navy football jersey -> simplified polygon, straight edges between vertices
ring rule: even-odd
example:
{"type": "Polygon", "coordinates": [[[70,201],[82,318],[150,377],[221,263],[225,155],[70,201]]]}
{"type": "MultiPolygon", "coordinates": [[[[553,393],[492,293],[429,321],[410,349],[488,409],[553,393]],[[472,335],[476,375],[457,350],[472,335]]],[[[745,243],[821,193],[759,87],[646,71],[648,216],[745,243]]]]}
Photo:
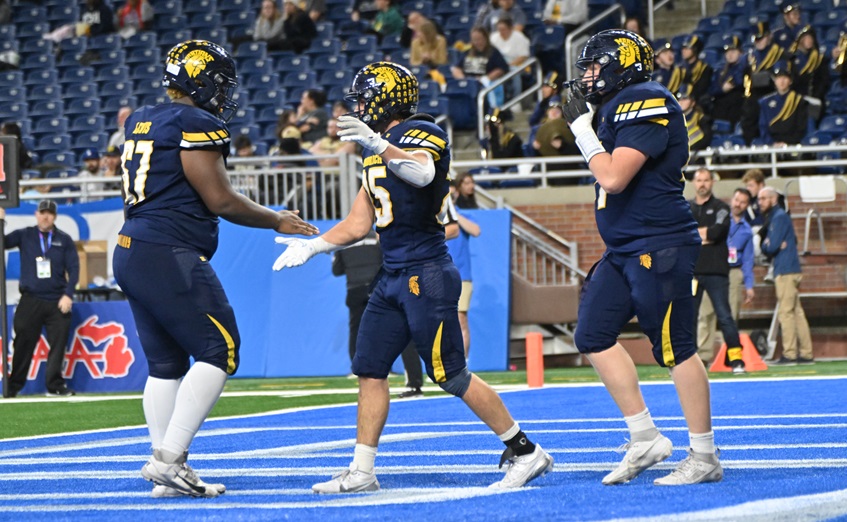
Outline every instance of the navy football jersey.
{"type": "Polygon", "coordinates": [[[627,86],[599,108],[598,136],[605,149],[610,153],[617,147],[626,147],[638,150],[648,156],[646,163],[620,194],[608,194],[595,182],[596,202],[595,213],[598,229],[609,251],[624,254],[640,254],[674,246],[700,244],[700,237],[688,203],[683,196],[684,180],[682,170],[689,160],[688,136],[684,117],[676,100],[664,86],[654,81],[627,86]]]}
{"type": "Polygon", "coordinates": [[[383,251],[385,268],[395,270],[445,258],[447,254],[442,217],[446,215],[449,196],[449,179],[450,151],[446,133],[426,115],[419,115],[403,121],[382,135],[389,143],[409,152],[424,150],[432,155],[435,166],[435,178],[426,187],[418,188],[404,181],[393,173],[380,156],[369,150],[363,151],[363,185],[375,208],[377,230],[383,251]]]}
{"type": "Polygon", "coordinates": [[[179,103],[170,103],[161,105],[140,107],[125,122],[125,141],[122,158],[126,221],[121,231],[124,235],[152,243],[193,247],[210,258],[217,248],[219,219],[207,207],[188,181],[183,170],[180,153],[184,149],[205,149],[220,150],[225,158],[229,150],[230,135],[226,125],[213,115],[199,108],[179,103]]]}

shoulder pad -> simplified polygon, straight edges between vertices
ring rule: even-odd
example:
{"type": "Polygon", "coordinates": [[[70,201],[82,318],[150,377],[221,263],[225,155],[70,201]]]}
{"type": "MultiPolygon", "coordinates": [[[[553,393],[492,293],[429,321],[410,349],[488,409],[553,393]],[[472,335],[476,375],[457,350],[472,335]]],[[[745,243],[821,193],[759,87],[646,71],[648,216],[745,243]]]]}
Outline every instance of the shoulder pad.
{"type": "Polygon", "coordinates": [[[435,162],[444,154],[448,144],[447,136],[442,129],[430,121],[419,119],[410,119],[391,129],[386,135],[389,142],[406,151],[425,150],[433,155],[435,162]]]}
{"type": "Polygon", "coordinates": [[[199,108],[189,108],[193,110],[185,110],[179,115],[182,134],[180,145],[181,148],[201,148],[206,147],[227,145],[230,141],[230,134],[225,124],[220,120],[211,114],[199,108]]]}

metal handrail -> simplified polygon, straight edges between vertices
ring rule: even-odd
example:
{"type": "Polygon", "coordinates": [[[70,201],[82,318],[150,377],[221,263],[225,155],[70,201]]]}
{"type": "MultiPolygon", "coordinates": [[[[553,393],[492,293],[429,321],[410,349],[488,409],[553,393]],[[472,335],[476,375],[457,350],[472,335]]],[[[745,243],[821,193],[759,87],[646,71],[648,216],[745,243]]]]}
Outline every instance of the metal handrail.
{"type": "Polygon", "coordinates": [[[570,60],[574,39],[578,36],[589,33],[594,28],[592,27],[604,18],[617,12],[621,13],[620,14],[619,24],[622,26],[625,19],[625,10],[621,4],[615,4],[603,10],[602,12],[590,19],[568,34],[565,39],[564,48],[565,55],[564,62],[564,72],[566,76],[570,77],[572,72],[570,69],[571,65],[570,60]]]}
{"type": "Polygon", "coordinates": [[[526,68],[532,67],[535,73],[535,81],[533,85],[507,101],[499,108],[502,110],[507,110],[521,102],[524,99],[540,91],[543,80],[540,64],[536,58],[530,57],[527,61],[522,64],[520,68],[509,71],[488,86],[481,89],[477,95],[477,132],[479,140],[485,139],[485,124],[484,119],[485,115],[484,106],[487,94],[518,75],[522,75],[526,68]]]}

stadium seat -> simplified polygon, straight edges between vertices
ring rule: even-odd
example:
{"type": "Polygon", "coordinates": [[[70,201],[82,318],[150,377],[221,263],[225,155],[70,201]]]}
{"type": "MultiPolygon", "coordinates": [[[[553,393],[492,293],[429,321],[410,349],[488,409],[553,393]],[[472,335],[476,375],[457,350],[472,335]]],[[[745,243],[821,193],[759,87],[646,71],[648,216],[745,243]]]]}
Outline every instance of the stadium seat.
{"type": "Polygon", "coordinates": [[[127,56],[125,62],[127,66],[131,67],[139,65],[144,65],[158,63],[162,61],[160,50],[157,48],[150,48],[148,49],[140,48],[131,50],[127,56]]]}
{"type": "Polygon", "coordinates": [[[249,125],[242,125],[238,126],[234,125],[229,125],[231,136],[248,135],[251,141],[255,143],[256,142],[261,141],[261,133],[259,125],[255,124],[249,125]]]}
{"type": "Polygon", "coordinates": [[[78,170],[75,168],[68,168],[64,169],[56,169],[48,171],[43,175],[47,179],[63,179],[77,177],[78,175],[78,170]]]}
{"type": "Polygon", "coordinates": [[[165,96],[165,91],[162,86],[162,83],[160,79],[155,79],[153,80],[148,79],[144,80],[140,80],[133,82],[133,94],[137,96],[147,96],[152,95],[156,96],[160,95],[165,96]]]}
{"type": "Polygon", "coordinates": [[[29,117],[34,118],[43,116],[52,117],[60,116],[64,114],[64,104],[61,98],[51,100],[35,101],[30,103],[29,117]]]}
{"type": "Polygon", "coordinates": [[[195,38],[214,42],[224,44],[229,40],[228,35],[228,29],[221,27],[211,27],[209,28],[198,28],[194,29],[194,36],[195,38]]]}
{"type": "Polygon", "coordinates": [[[153,106],[168,103],[169,99],[167,95],[163,92],[159,94],[150,93],[145,95],[141,95],[139,102],[140,106],[153,106]]]}
{"type": "Polygon", "coordinates": [[[62,151],[70,149],[70,136],[66,135],[52,135],[39,138],[36,143],[35,150],[40,151],[44,154],[53,151],[62,151]]]}
{"type": "Polygon", "coordinates": [[[93,98],[77,98],[75,99],[66,99],[66,104],[65,115],[68,116],[91,115],[99,115],[101,111],[101,103],[99,99],[93,98]]]}
{"type": "Polygon", "coordinates": [[[89,99],[98,97],[98,89],[96,84],[73,83],[64,86],[63,89],[65,99],[89,99]]]}
{"type": "Polygon", "coordinates": [[[218,10],[217,3],[215,0],[193,0],[189,2],[184,2],[183,9],[183,13],[187,14],[204,13],[214,12],[218,10]]]}
{"type": "Polygon", "coordinates": [[[162,33],[170,31],[176,31],[189,28],[187,15],[168,15],[166,16],[157,16],[154,21],[154,24],[156,28],[156,32],[160,32],[162,33]]]}
{"type": "Polygon", "coordinates": [[[251,91],[255,90],[276,89],[279,87],[279,82],[278,75],[271,74],[269,75],[253,75],[248,78],[244,85],[244,87],[251,91]]]}
{"type": "Polygon", "coordinates": [[[88,39],[87,48],[88,51],[97,50],[110,50],[119,49],[121,46],[121,39],[119,35],[115,34],[106,34],[104,35],[99,35],[93,36],[88,39]]]}
{"type": "Polygon", "coordinates": [[[255,109],[251,107],[239,107],[229,125],[230,128],[234,128],[238,126],[248,126],[255,123],[255,109]]]}
{"type": "Polygon", "coordinates": [[[103,100],[102,105],[102,112],[108,121],[113,121],[118,111],[121,107],[128,106],[134,108],[138,106],[138,100],[133,96],[111,96],[103,100]]]}
{"type": "Polygon", "coordinates": [[[285,76],[280,86],[287,89],[293,89],[302,88],[306,89],[315,87],[317,80],[315,72],[311,71],[309,72],[303,72],[295,74],[289,74],[285,76]]]}
{"type": "MultiPolygon", "coordinates": [[[[124,41],[123,46],[126,50],[145,49],[157,48],[158,42],[157,33],[153,31],[142,31],[133,35],[124,41]]],[[[157,1],[157,9],[159,3],[157,1]]]]}
{"type": "Polygon", "coordinates": [[[434,14],[433,9],[433,3],[425,0],[415,0],[403,2],[400,8],[404,17],[407,17],[410,12],[414,11],[418,11],[427,18],[432,19],[434,14]]]}
{"type": "Polygon", "coordinates": [[[13,22],[19,27],[25,26],[30,24],[34,24],[47,21],[47,15],[46,8],[42,7],[37,7],[31,4],[27,5],[19,6],[12,11],[13,15],[13,22]]]}
{"type": "Polygon", "coordinates": [[[357,53],[375,53],[377,50],[377,39],[375,35],[366,35],[348,39],[344,47],[345,52],[349,55],[357,53]]]}
{"type": "Polygon", "coordinates": [[[90,65],[97,67],[111,67],[123,65],[125,61],[126,55],[125,51],[122,49],[114,49],[112,50],[101,50],[95,55],[94,55],[90,61],[90,65]]]}
{"type": "Polygon", "coordinates": [[[22,40],[19,46],[19,52],[22,56],[37,55],[50,55],[54,54],[54,41],[42,39],[28,39],[26,40],[22,40]]]}
{"type": "Polygon", "coordinates": [[[827,132],[835,135],[839,135],[847,129],[847,116],[839,115],[830,115],[832,116],[827,116],[822,119],[819,125],[818,130],[823,132],[827,132]]]}
{"type": "Polygon", "coordinates": [[[45,163],[51,163],[64,165],[68,167],[76,167],[76,155],[70,151],[61,151],[59,152],[50,152],[43,155],[41,160],[45,163]]]}
{"type": "Polygon", "coordinates": [[[248,10],[244,11],[237,11],[227,12],[222,21],[222,26],[223,26],[230,30],[237,27],[246,28],[252,28],[255,23],[255,10],[248,10]]]}
{"type": "Polygon", "coordinates": [[[250,43],[245,43],[239,46],[234,56],[239,59],[252,58],[258,58],[265,59],[267,56],[267,46],[266,42],[248,42],[250,43]]]}
{"type": "MultiPolygon", "coordinates": [[[[222,26],[222,22],[220,14],[216,12],[202,12],[190,15],[188,22],[187,27],[193,30],[214,29],[222,26]]],[[[189,4],[193,4],[195,2],[189,2],[189,4]]]]}
{"type": "Polygon", "coordinates": [[[217,10],[222,13],[239,12],[247,12],[253,9],[259,9],[252,4],[256,4],[250,0],[227,0],[222,2],[218,5],[217,10]]]}
{"type": "Polygon", "coordinates": [[[303,53],[309,56],[320,55],[339,55],[342,51],[342,44],[340,40],[336,39],[329,39],[315,38],[312,42],[309,48],[303,53]]]}
{"type": "Polygon", "coordinates": [[[356,71],[369,64],[380,60],[381,56],[376,53],[364,52],[366,53],[358,53],[350,55],[347,55],[348,62],[348,66],[351,70],[356,71]]]}
{"type": "Polygon", "coordinates": [[[8,41],[10,42],[16,40],[16,26],[12,24],[0,24],[0,41],[8,41]]]}
{"type": "Polygon", "coordinates": [[[24,83],[24,79],[23,72],[19,71],[6,71],[4,72],[0,72],[0,82],[4,87],[23,87],[24,83]]]}
{"type": "Polygon", "coordinates": [[[434,116],[445,115],[449,115],[449,99],[445,96],[440,97],[425,99],[422,98],[419,103],[419,112],[425,113],[434,116]]]}
{"type": "Polygon", "coordinates": [[[320,74],[323,71],[328,71],[347,70],[347,62],[346,55],[332,55],[328,54],[324,55],[316,55],[312,60],[312,69],[320,74]]]}
{"type": "Polygon", "coordinates": [[[56,57],[51,54],[33,54],[23,57],[17,67],[25,73],[36,70],[39,71],[47,69],[52,69],[56,67],[56,57]]]}
{"type": "Polygon", "coordinates": [[[59,45],[60,50],[64,54],[80,54],[86,50],[87,42],[87,38],[79,37],[69,38],[61,41],[59,45]]]}
{"type": "Polygon", "coordinates": [[[174,29],[175,30],[160,31],[158,34],[158,44],[164,56],[171,48],[177,44],[187,40],[192,39],[192,32],[189,30],[184,28],[174,29]]]}
{"type": "Polygon", "coordinates": [[[16,102],[12,103],[0,105],[0,120],[10,120],[14,121],[19,120],[28,116],[28,107],[26,103],[21,103],[16,102]]]}
{"type": "Polygon", "coordinates": [[[100,85],[100,95],[103,97],[124,97],[132,95],[132,84],[128,81],[119,81],[117,82],[105,82],[100,85]]]}
{"type": "Polygon", "coordinates": [[[105,132],[105,116],[95,113],[76,117],[72,119],[69,129],[71,131],[86,131],[92,133],[100,133],[105,132]]]}
{"type": "Polygon", "coordinates": [[[334,23],[330,21],[320,21],[315,24],[316,25],[317,37],[315,38],[322,39],[330,39],[334,38],[334,29],[335,31],[334,23]]]}
{"type": "Polygon", "coordinates": [[[43,100],[54,100],[61,99],[62,95],[61,88],[55,85],[39,85],[29,89],[29,93],[27,97],[30,101],[43,100]]]}
{"type": "MultiPolygon", "coordinates": [[[[12,88],[0,89],[0,103],[4,103],[25,102],[27,98],[27,91],[22,87],[10,87],[12,88]]],[[[46,86],[42,88],[53,88],[53,86],[46,86]]]]}
{"type": "Polygon", "coordinates": [[[321,72],[318,81],[319,84],[327,91],[336,86],[340,86],[343,88],[349,88],[352,82],[352,74],[349,69],[340,69],[333,71],[325,71],[321,72]]]}
{"type": "Polygon", "coordinates": [[[34,39],[41,39],[42,35],[50,31],[50,25],[46,22],[38,22],[40,23],[22,24],[18,25],[16,29],[16,36],[19,41],[24,41],[34,39]]]}
{"type": "Polygon", "coordinates": [[[279,112],[281,112],[280,108],[273,106],[263,106],[257,113],[255,119],[255,123],[260,124],[276,123],[278,120],[279,112]]]}
{"type": "Polygon", "coordinates": [[[294,56],[285,56],[274,59],[274,66],[276,70],[280,75],[285,76],[292,74],[307,72],[311,70],[311,64],[308,56],[292,55],[294,56]]]}
{"type": "Polygon", "coordinates": [[[78,67],[65,70],[59,80],[60,83],[64,85],[74,83],[84,83],[89,84],[94,81],[94,69],[89,67],[78,67]]]}
{"type": "Polygon", "coordinates": [[[85,134],[78,137],[73,140],[72,147],[73,150],[78,151],[81,149],[94,148],[101,152],[105,152],[108,141],[108,135],[104,133],[96,133],[92,134],[85,134]]]}
{"type": "Polygon", "coordinates": [[[459,80],[453,79],[449,79],[444,94],[449,100],[449,115],[455,129],[466,130],[475,129],[477,126],[477,95],[479,88],[478,81],[471,79],[465,79],[459,80]]]}
{"type": "Polygon", "coordinates": [[[50,135],[67,134],[69,125],[66,117],[54,117],[52,118],[42,118],[37,120],[31,134],[36,137],[46,135],[50,135]]]}
{"type": "Polygon", "coordinates": [[[437,82],[429,80],[419,81],[419,95],[421,100],[425,99],[429,99],[436,98],[441,95],[441,90],[439,85],[437,82]]]}
{"type": "Polygon", "coordinates": [[[53,26],[57,26],[77,22],[80,18],[79,8],[75,5],[70,5],[54,6],[49,9],[47,19],[53,26]]]}
{"type": "Polygon", "coordinates": [[[535,55],[541,64],[542,70],[546,71],[558,69],[564,60],[564,47],[565,31],[563,26],[559,25],[545,25],[541,31],[537,31],[533,34],[531,43],[535,55]]]}
{"type": "Polygon", "coordinates": [[[287,100],[287,91],[284,89],[274,89],[276,90],[257,91],[252,98],[252,105],[258,107],[264,107],[271,106],[277,108],[281,108],[287,100]]]}
{"type": "Polygon", "coordinates": [[[828,145],[834,140],[838,133],[832,133],[818,130],[803,138],[801,142],[802,145],[816,146],[823,145],[828,145]]]}
{"type": "MultiPolygon", "coordinates": [[[[182,0],[156,0],[155,5],[155,14],[161,16],[165,15],[167,16],[182,15],[182,0]]],[[[223,2],[227,4],[231,2],[223,2]]]]}
{"type": "Polygon", "coordinates": [[[147,64],[145,65],[135,65],[130,68],[130,80],[148,80],[157,79],[161,80],[162,76],[162,69],[161,65],[155,64],[147,64]]]}
{"type": "Polygon", "coordinates": [[[435,14],[439,15],[446,19],[456,16],[469,15],[469,9],[468,0],[446,0],[438,3],[435,8],[435,14]]]}

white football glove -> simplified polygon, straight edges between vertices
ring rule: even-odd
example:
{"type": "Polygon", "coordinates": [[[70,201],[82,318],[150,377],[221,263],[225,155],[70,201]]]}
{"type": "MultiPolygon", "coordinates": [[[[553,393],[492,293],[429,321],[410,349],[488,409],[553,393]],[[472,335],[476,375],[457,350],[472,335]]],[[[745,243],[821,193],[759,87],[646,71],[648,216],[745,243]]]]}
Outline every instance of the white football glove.
{"type": "Polygon", "coordinates": [[[353,116],[343,115],[338,118],[338,135],[342,141],[353,141],[359,144],[366,149],[372,150],[377,154],[382,154],[387,148],[389,143],[380,136],[380,134],[373,131],[363,122],[353,116]]]}
{"type": "Polygon", "coordinates": [[[283,237],[275,237],[275,243],[288,245],[286,249],[276,260],[273,265],[273,270],[277,271],[287,267],[296,267],[302,265],[315,255],[324,252],[330,252],[339,248],[338,246],[325,241],[322,237],[306,240],[297,238],[283,237]]]}

